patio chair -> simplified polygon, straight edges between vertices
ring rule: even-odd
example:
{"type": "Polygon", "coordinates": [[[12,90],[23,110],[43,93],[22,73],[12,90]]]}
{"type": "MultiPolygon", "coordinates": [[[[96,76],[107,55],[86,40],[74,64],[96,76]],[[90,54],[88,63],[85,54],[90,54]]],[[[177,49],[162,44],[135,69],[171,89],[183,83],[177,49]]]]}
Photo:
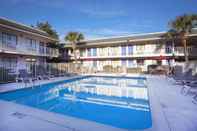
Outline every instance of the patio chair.
{"type": "Polygon", "coordinates": [[[21,81],[22,82],[26,84],[29,83],[33,82],[37,80],[37,78],[33,77],[31,77],[31,74],[26,71],[28,70],[22,69],[20,70],[19,71],[19,77],[17,78],[17,82],[21,81]]]}
{"type": "Polygon", "coordinates": [[[174,74],[172,77],[176,82],[178,84],[184,84],[188,81],[191,81],[197,79],[193,77],[195,76],[192,76],[192,69],[189,69],[187,72],[183,73],[179,72],[174,74]]]}
{"type": "Polygon", "coordinates": [[[65,72],[64,72],[63,76],[66,77],[70,77],[71,75],[71,73],[65,72]]]}
{"type": "Polygon", "coordinates": [[[66,72],[65,75],[66,76],[70,77],[78,75],[77,73],[70,73],[66,72]]]}
{"type": "Polygon", "coordinates": [[[62,77],[64,77],[65,73],[61,70],[59,72],[59,76],[62,77]]]}
{"type": "Polygon", "coordinates": [[[187,83],[185,84],[182,89],[182,93],[184,93],[185,92],[185,96],[186,95],[190,93],[192,89],[197,89],[197,81],[193,81],[189,83],[187,83]],[[186,90],[184,89],[188,88],[186,92],[184,90],[186,90]]]}
{"type": "Polygon", "coordinates": [[[44,68],[38,68],[37,71],[38,79],[41,80],[49,80],[50,78],[50,76],[49,76],[44,68]]]}
{"type": "Polygon", "coordinates": [[[194,94],[193,101],[191,101],[195,104],[197,104],[197,92],[195,96],[194,94]]]}
{"type": "Polygon", "coordinates": [[[67,71],[62,71],[60,75],[62,77],[68,77],[72,76],[72,73],[68,73],[67,71]]]}
{"type": "Polygon", "coordinates": [[[56,69],[54,67],[51,71],[51,75],[52,73],[54,77],[59,77],[59,71],[56,69]]]}

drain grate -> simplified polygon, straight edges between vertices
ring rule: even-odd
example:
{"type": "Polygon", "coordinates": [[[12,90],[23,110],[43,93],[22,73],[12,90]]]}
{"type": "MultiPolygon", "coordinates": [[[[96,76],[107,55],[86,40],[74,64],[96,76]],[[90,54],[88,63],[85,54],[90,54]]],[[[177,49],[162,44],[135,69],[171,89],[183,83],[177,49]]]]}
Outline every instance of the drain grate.
{"type": "Polygon", "coordinates": [[[27,116],[27,115],[24,114],[19,112],[14,112],[16,113],[12,113],[11,115],[19,119],[21,119],[27,116]]]}

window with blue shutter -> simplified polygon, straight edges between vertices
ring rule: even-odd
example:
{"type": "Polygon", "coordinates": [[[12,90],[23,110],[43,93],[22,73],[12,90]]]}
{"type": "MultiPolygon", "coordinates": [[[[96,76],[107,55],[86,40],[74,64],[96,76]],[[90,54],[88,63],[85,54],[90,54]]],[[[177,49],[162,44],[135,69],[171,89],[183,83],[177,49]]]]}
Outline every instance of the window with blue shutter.
{"type": "Polygon", "coordinates": [[[128,60],[128,67],[133,67],[133,60],[128,60]]]}
{"type": "Polygon", "coordinates": [[[132,55],[133,53],[133,46],[128,46],[128,55],[132,55]]]}
{"type": "Polygon", "coordinates": [[[122,46],[121,49],[121,55],[124,56],[126,55],[126,46],[122,46]]]}
{"type": "Polygon", "coordinates": [[[96,48],[92,48],[93,56],[97,56],[97,49],[96,48]]]}

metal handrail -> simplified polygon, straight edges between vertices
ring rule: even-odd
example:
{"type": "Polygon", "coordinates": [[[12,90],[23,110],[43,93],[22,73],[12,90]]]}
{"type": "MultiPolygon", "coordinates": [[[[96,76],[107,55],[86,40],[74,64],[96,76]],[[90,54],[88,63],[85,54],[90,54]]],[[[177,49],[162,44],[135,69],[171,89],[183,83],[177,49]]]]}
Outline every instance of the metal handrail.
{"type": "Polygon", "coordinates": [[[16,45],[12,47],[10,47],[6,44],[3,44],[1,41],[0,44],[0,52],[5,52],[6,54],[6,52],[10,53],[19,54],[29,55],[46,56],[58,57],[59,56],[59,52],[58,49],[54,49],[49,47],[45,47],[44,52],[40,51],[39,48],[34,49],[30,47],[26,46],[22,47],[24,46],[20,46],[16,45]],[[50,50],[49,51],[49,52],[46,51],[50,50]]]}

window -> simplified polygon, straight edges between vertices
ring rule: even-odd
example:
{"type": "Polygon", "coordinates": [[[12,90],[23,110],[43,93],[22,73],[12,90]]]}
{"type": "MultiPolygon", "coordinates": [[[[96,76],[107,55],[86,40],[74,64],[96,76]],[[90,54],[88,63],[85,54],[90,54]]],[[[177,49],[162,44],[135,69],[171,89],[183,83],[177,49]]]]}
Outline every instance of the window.
{"type": "Polygon", "coordinates": [[[87,49],[88,53],[88,56],[91,56],[91,49],[89,48],[87,49]]]}
{"type": "Polygon", "coordinates": [[[192,48],[195,48],[191,46],[188,46],[187,49],[189,54],[192,53],[192,48]]]}
{"type": "Polygon", "coordinates": [[[128,46],[128,55],[132,55],[133,53],[133,46],[128,46]]]}
{"type": "Polygon", "coordinates": [[[97,61],[93,61],[93,67],[95,67],[96,69],[97,65],[97,61]]]}
{"type": "Polygon", "coordinates": [[[122,46],[121,49],[121,53],[122,51],[121,55],[124,56],[126,55],[126,46],[122,46]]]}
{"type": "Polygon", "coordinates": [[[142,66],[144,65],[144,60],[140,60],[142,59],[138,60],[137,61],[137,65],[142,66]]]}
{"type": "Polygon", "coordinates": [[[45,66],[46,62],[46,59],[44,58],[40,58],[38,59],[39,65],[45,66]]]}
{"type": "Polygon", "coordinates": [[[36,64],[36,59],[31,58],[27,58],[26,61],[26,68],[29,73],[31,73],[35,74],[35,72],[36,66],[35,68],[36,64]]]}
{"type": "Polygon", "coordinates": [[[128,60],[128,67],[133,67],[133,60],[128,60]]]}
{"type": "Polygon", "coordinates": [[[13,73],[16,72],[17,64],[17,58],[2,58],[2,65],[1,66],[9,70],[9,72],[13,73]]]}
{"type": "Polygon", "coordinates": [[[36,50],[36,40],[33,40],[32,38],[31,42],[31,46],[33,50],[36,50]]]}
{"type": "Polygon", "coordinates": [[[12,48],[16,48],[17,42],[17,36],[12,34],[4,33],[2,33],[2,44],[7,47],[12,48]]]}
{"type": "Polygon", "coordinates": [[[103,51],[103,55],[104,54],[103,56],[107,56],[109,55],[108,48],[109,47],[105,47],[103,51]]]}
{"type": "Polygon", "coordinates": [[[172,53],[172,44],[169,42],[168,41],[165,47],[165,52],[168,53],[172,53]]]}
{"type": "Polygon", "coordinates": [[[26,41],[27,46],[28,50],[35,51],[36,49],[36,40],[27,38],[26,41]]]}
{"type": "Polygon", "coordinates": [[[92,48],[92,56],[97,56],[97,49],[96,48],[92,48]]]}
{"type": "Polygon", "coordinates": [[[83,57],[84,55],[84,49],[81,49],[80,52],[80,57],[83,57]]]}
{"type": "Polygon", "coordinates": [[[40,42],[39,47],[39,52],[43,54],[45,53],[45,49],[44,44],[43,42],[40,42]]]}
{"type": "Polygon", "coordinates": [[[172,53],[172,47],[170,46],[166,46],[165,51],[167,54],[172,53]]]}

